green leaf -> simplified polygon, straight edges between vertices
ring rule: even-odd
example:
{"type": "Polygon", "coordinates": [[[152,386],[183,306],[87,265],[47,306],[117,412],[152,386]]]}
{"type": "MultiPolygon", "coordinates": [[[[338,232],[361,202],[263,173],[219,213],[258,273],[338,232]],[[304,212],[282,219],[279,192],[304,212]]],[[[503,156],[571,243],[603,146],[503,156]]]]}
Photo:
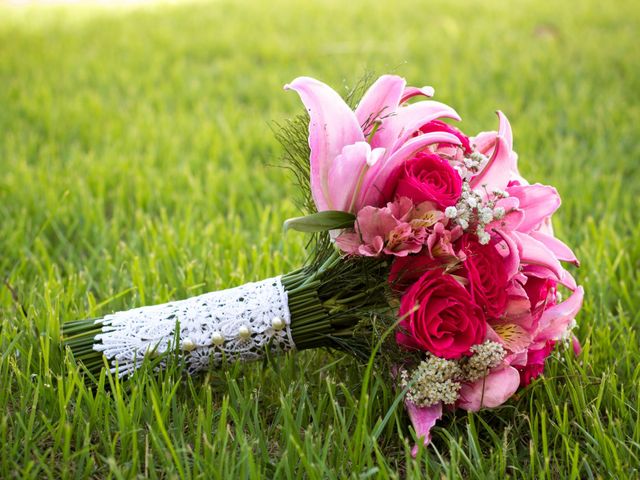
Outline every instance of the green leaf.
{"type": "Polygon", "coordinates": [[[302,217],[297,217],[289,219],[284,222],[284,231],[291,229],[303,232],[313,233],[336,229],[353,227],[356,218],[354,214],[342,211],[322,211],[302,217]]]}

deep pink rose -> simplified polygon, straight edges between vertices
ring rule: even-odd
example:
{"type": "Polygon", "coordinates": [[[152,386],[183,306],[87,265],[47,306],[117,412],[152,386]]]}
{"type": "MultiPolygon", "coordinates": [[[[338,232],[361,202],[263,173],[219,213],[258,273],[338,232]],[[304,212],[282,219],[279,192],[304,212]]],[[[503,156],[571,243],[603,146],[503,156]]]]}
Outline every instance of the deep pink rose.
{"type": "Polygon", "coordinates": [[[556,342],[552,340],[548,340],[543,347],[537,350],[528,350],[527,363],[524,367],[519,367],[517,368],[520,374],[520,386],[526,386],[530,384],[532,380],[543,374],[545,361],[552,352],[556,342]]]}
{"type": "Polygon", "coordinates": [[[432,202],[436,207],[445,208],[456,204],[461,195],[462,183],[460,175],[452,168],[448,162],[436,154],[422,151],[418,153],[399,168],[395,190],[395,197],[408,197],[416,204],[424,202],[432,202]]]}
{"type": "Polygon", "coordinates": [[[390,285],[394,291],[402,293],[407,290],[427,271],[433,269],[440,268],[440,262],[432,258],[427,251],[419,254],[402,257],[396,257],[392,264],[388,280],[390,285]]]}
{"type": "Polygon", "coordinates": [[[396,335],[397,342],[405,347],[428,351],[437,356],[449,359],[457,358],[470,353],[470,347],[483,342],[486,332],[486,323],[482,309],[474,303],[468,291],[450,275],[446,274],[440,268],[428,271],[420,277],[401,299],[399,314],[402,319],[399,325],[400,329],[396,335]]]}
{"type": "Polygon", "coordinates": [[[508,280],[503,258],[493,244],[483,245],[467,234],[462,241],[462,251],[466,254],[466,258],[462,265],[463,276],[469,280],[469,287],[474,300],[484,311],[488,318],[499,318],[505,313],[508,299],[506,284],[508,280]]]}

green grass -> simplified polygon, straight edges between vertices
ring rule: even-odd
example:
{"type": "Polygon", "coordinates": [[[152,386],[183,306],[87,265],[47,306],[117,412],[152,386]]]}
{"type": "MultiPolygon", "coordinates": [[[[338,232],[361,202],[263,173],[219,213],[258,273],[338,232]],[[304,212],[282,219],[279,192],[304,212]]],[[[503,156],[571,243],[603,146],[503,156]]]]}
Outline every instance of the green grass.
{"type": "Polygon", "coordinates": [[[640,50],[637,45],[640,8],[635,2],[486,1],[376,2],[262,2],[255,0],[113,10],[57,8],[35,9],[0,7],[0,274],[6,283],[0,286],[0,478],[419,478],[638,478],[640,474],[640,166],[640,50]],[[345,91],[367,71],[401,73],[413,84],[435,86],[437,98],[459,109],[466,132],[496,128],[496,107],[511,117],[522,171],[531,180],[556,185],[564,202],[555,222],[558,235],[575,248],[584,265],[576,274],[587,293],[577,332],[585,348],[579,359],[560,351],[545,375],[500,409],[475,414],[451,413],[435,428],[433,445],[411,459],[412,434],[402,408],[394,408],[395,393],[375,375],[363,378],[364,366],[340,354],[309,352],[185,380],[177,368],[157,376],[145,370],[129,383],[102,376],[98,388],[87,389],[72,359],[57,349],[61,322],[193,295],[284,272],[303,263],[305,238],[299,233],[282,234],[281,221],[296,214],[295,190],[286,171],[275,167],[282,153],[269,126],[299,112],[297,96],[282,91],[282,85],[301,73],[316,76],[345,91]]]}

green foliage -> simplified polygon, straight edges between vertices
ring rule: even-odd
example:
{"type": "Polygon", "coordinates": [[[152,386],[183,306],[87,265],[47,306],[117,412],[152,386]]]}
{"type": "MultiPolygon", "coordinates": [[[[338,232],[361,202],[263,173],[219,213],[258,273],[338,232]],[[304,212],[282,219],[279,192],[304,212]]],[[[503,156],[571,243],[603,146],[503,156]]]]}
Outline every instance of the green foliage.
{"type": "Polygon", "coordinates": [[[290,229],[302,232],[312,233],[323,232],[335,229],[349,228],[353,226],[356,218],[354,214],[342,211],[334,211],[329,210],[318,212],[301,217],[297,217],[288,219],[284,222],[284,232],[290,229]]]}
{"type": "Polygon", "coordinates": [[[235,2],[225,0],[135,9],[0,7],[0,354],[0,478],[572,478],[637,478],[640,474],[640,276],[640,105],[640,50],[636,48],[640,9],[635,2],[560,2],[524,0],[508,7],[498,0],[446,2],[297,2],[290,0],[235,2]],[[447,413],[430,446],[411,459],[412,432],[383,374],[342,353],[306,352],[191,379],[183,377],[179,363],[164,374],[145,370],[127,383],[102,374],[96,387],[87,388],[73,358],[58,349],[61,322],[104,315],[109,312],[194,295],[293,270],[304,264],[306,235],[282,235],[282,220],[299,215],[295,177],[281,167],[283,151],[268,126],[300,113],[299,99],[281,86],[301,73],[321,78],[346,95],[365,71],[402,73],[413,85],[433,84],[437,99],[458,108],[466,132],[494,129],[498,123],[491,112],[500,107],[511,119],[523,174],[532,181],[555,185],[564,199],[555,224],[557,235],[575,248],[583,264],[575,274],[587,293],[577,333],[585,348],[578,359],[559,349],[545,375],[500,409],[475,414],[447,413]]]}

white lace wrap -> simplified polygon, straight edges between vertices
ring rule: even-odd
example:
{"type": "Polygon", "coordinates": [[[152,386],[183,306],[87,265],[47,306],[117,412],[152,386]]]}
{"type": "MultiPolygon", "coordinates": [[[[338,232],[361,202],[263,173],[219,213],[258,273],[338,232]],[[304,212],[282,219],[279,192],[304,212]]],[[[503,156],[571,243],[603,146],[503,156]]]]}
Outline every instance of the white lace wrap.
{"type": "Polygon", "coordinates": [[[95,337],[94,350],[101,351],[111,361],[113,373],[117,370],[120,376],[131,374],[141,365],[146,356],[155,356],[174,349],[175,339],[179,341],[178,349],[182,351],[189,373],[195,373],[226,362],[255,360],[264,357],[267,348],[273,351],[295,349],[290,328],[291,323],[287,293],[282,284],[280,276],[255,283],[250,283],[231,289],[209,293],[179,301],[114,313],[98,321],[103,323],[102,333],[95,337]],[[175,331],[179,324],[179,333],[175,331]]]}

